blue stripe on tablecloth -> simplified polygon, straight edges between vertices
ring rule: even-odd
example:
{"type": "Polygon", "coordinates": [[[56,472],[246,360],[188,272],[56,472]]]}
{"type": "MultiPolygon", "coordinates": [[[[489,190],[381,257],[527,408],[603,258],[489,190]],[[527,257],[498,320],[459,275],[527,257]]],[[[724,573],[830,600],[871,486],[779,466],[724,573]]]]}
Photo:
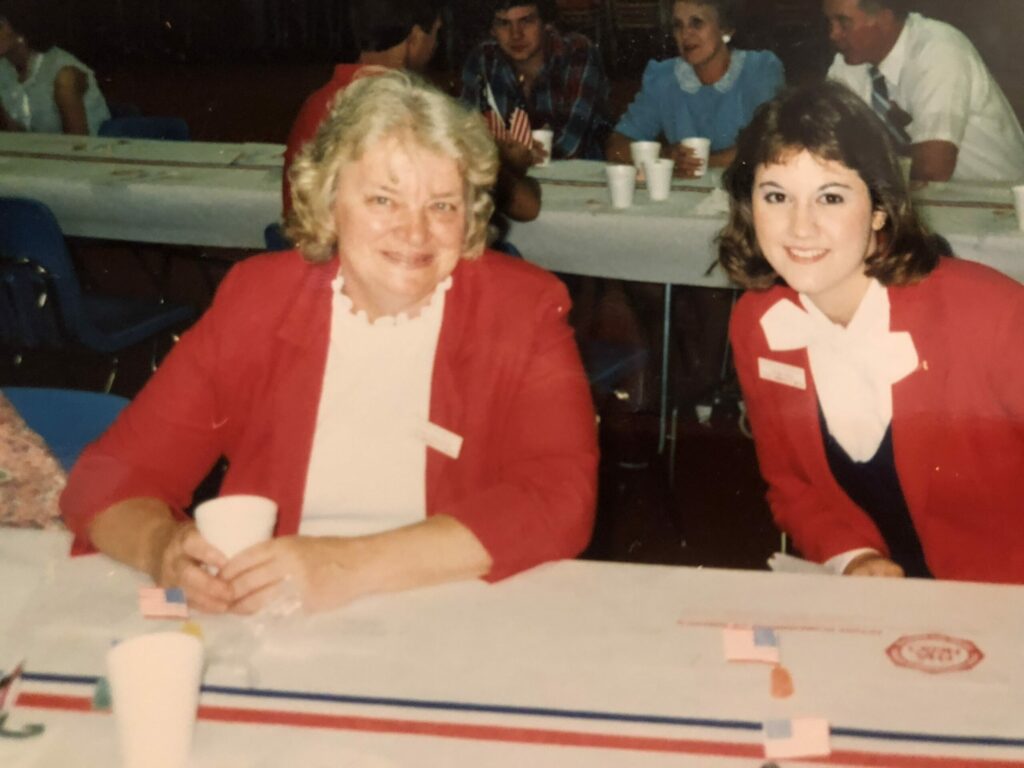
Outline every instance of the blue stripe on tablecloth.
{"type": "MultiPolygon", "coordinates": [[[[568,719],[709,728],[728,730],[761,731],[762,721],[729,720],[537,707],[527,707],[493,704],[380,697],[298,691],[203,685],[202,692],[270,700],[292,700],[344,704],[350,704],[521,716],[533,716],[568,719]]],[[[1024,738],[936,734],[855,728],[830,725],[831,736],[873,740],[972,746],[1024,748],[1024,738]]],[[[94,686],[99,678],[95,676],[70,675],[33,672],[24,672],[21,679],[28,681],[94,686]]]]}

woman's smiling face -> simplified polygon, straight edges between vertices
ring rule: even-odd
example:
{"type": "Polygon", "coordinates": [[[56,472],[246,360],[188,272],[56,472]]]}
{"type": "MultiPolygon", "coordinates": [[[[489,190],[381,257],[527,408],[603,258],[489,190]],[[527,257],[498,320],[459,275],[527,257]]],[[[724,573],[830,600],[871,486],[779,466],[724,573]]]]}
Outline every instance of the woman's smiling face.
{"type": "Polygon", "coordinates": [[[371,145],[360,158],[343,165],[339,173],[334,211],[344,289],[357,310],[365,310],[371,319],[403,313],[413,316],[429,301],[436,286],[451,274],[462,255],[467,223],[466,187],[463,176],[455,159],[430,150],[403,134],[394,134],[371,145]]]}
{"type": "Polygon", "coordinates": [[[758,244],[767,261],[791,288],[808,296],[815,305],[835,322],[846,323],[852,318],[870,281],[864,272],[865,259],[877,248],[877,232],[885,225],[885,214],[873,208],[869,190],[857,172],[839,162],[822,159],[804,149],[794,149],[783,155],[778,162],[759,166],[755,172],[752,194],[752,214],[758,244]]]}
{"type": "Polygon", "coordinates": [[[726,44],[723,40],[723,33],[732,30],[723,30],[720,25],[717,11],[713,6],[686,0],[674,2],[672,24],[673,33],[681,58],[696,69],[727,52],[726,44]]]}

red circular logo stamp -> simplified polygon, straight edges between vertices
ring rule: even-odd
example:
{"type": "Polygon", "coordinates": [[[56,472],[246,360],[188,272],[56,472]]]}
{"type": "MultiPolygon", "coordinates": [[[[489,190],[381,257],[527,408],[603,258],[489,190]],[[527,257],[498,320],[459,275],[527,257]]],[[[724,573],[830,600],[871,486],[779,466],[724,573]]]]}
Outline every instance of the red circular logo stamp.
{"type": "Polygon", "coordinates": [[[886,652],[891,661],[897,665],[932,674],[965,671],[974,668],[984,657],[982,651],[971,641],[935,633],[937,634],[910,635],[901,637],[887,648],[886,652]]]}

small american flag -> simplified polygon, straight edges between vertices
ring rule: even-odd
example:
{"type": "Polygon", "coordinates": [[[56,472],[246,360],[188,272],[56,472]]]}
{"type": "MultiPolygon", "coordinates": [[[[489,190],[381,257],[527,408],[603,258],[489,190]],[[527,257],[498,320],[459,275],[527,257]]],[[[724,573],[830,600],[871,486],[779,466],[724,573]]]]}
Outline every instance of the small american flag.
{"type": "Polygon", "coordinates": [[[143,617],[158,619],[184,619],[188,617],[187,601],[183,592],[180,588],[165,589],[157,587],[139,587],[139,606],[143,617]]]}
{"type": "Polygon", "coordinates": [[[796,718],[789,720],[779,720],[767,721],[763,725],[765,756],[770,759],[816,757],[826,756],[831,753],[830,740],[830,729],[828,721],[823,718],[796,718]]]}
{"type": "Polygon", "coordinates": [[[484,92],[486,99],[486,106],[483,113],[487,126],[496,140],[503,140],[508,139],[532,147],[532,131],[529,116],[524,108],[517,106],[510,114],[507,125],[498,108],[489,84],[484,80],[484,92]]]}
{"type": "Polygon", "coordinates": [[[780,658],[778,637],[772,627],[726,627],[723,631],[723,645],[725,657],[729,661],[742,661],[772,663],[778,663],[780,658]]]}

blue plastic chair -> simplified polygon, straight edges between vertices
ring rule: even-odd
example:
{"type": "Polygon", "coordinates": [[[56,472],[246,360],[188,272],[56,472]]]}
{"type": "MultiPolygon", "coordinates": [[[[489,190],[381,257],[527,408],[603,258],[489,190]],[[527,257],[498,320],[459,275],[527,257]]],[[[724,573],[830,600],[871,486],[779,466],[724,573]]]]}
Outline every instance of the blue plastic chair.
{"type": "Polygon", "coordinates": [[[600,394],[610,394],[626,377],[643,369],[647,361],[648,353],[645,347],[633,344],[596,339],[580,339],[578,344],[588,380],[594,391],[600,394]]]}
{"type": "Polygon", "coordinates": [[[196,313],[193,307],[164,303],[154,299],[89,295],[82,293],[60,226],[50,209],[41,202],[25,198],[0,197],[0,342],[17,351],[45,348],[60,348],[74,342],[101,354],[113,356],[122,350],[193,321],[196,313]]]}
{"type": "Polygon", "coordinates": [[[32,430],[39,434],[66,471],[70,470],[85,447],[100,436],[113,422],[128,403],[128,399],[117,395],[76,390],[23,387],[9,387],[2,390],[4,394],[32,430]]]}
{"type": "Polygon", "coordinates": [[[285,233],[281,223],[274,222],[266,226],[264,230],[264,240],[267,251],[280,251],[293,249],[294,245],[285,233]]]}
{"type": "Polygon", "coordinates": [[[188,124],[184,119],[177,117],[166,117],[131,115],[119,117],[112,117],[102,123],[97,131],[99,136],[110,137],[189,141],[190,135],[188,124]]]}

